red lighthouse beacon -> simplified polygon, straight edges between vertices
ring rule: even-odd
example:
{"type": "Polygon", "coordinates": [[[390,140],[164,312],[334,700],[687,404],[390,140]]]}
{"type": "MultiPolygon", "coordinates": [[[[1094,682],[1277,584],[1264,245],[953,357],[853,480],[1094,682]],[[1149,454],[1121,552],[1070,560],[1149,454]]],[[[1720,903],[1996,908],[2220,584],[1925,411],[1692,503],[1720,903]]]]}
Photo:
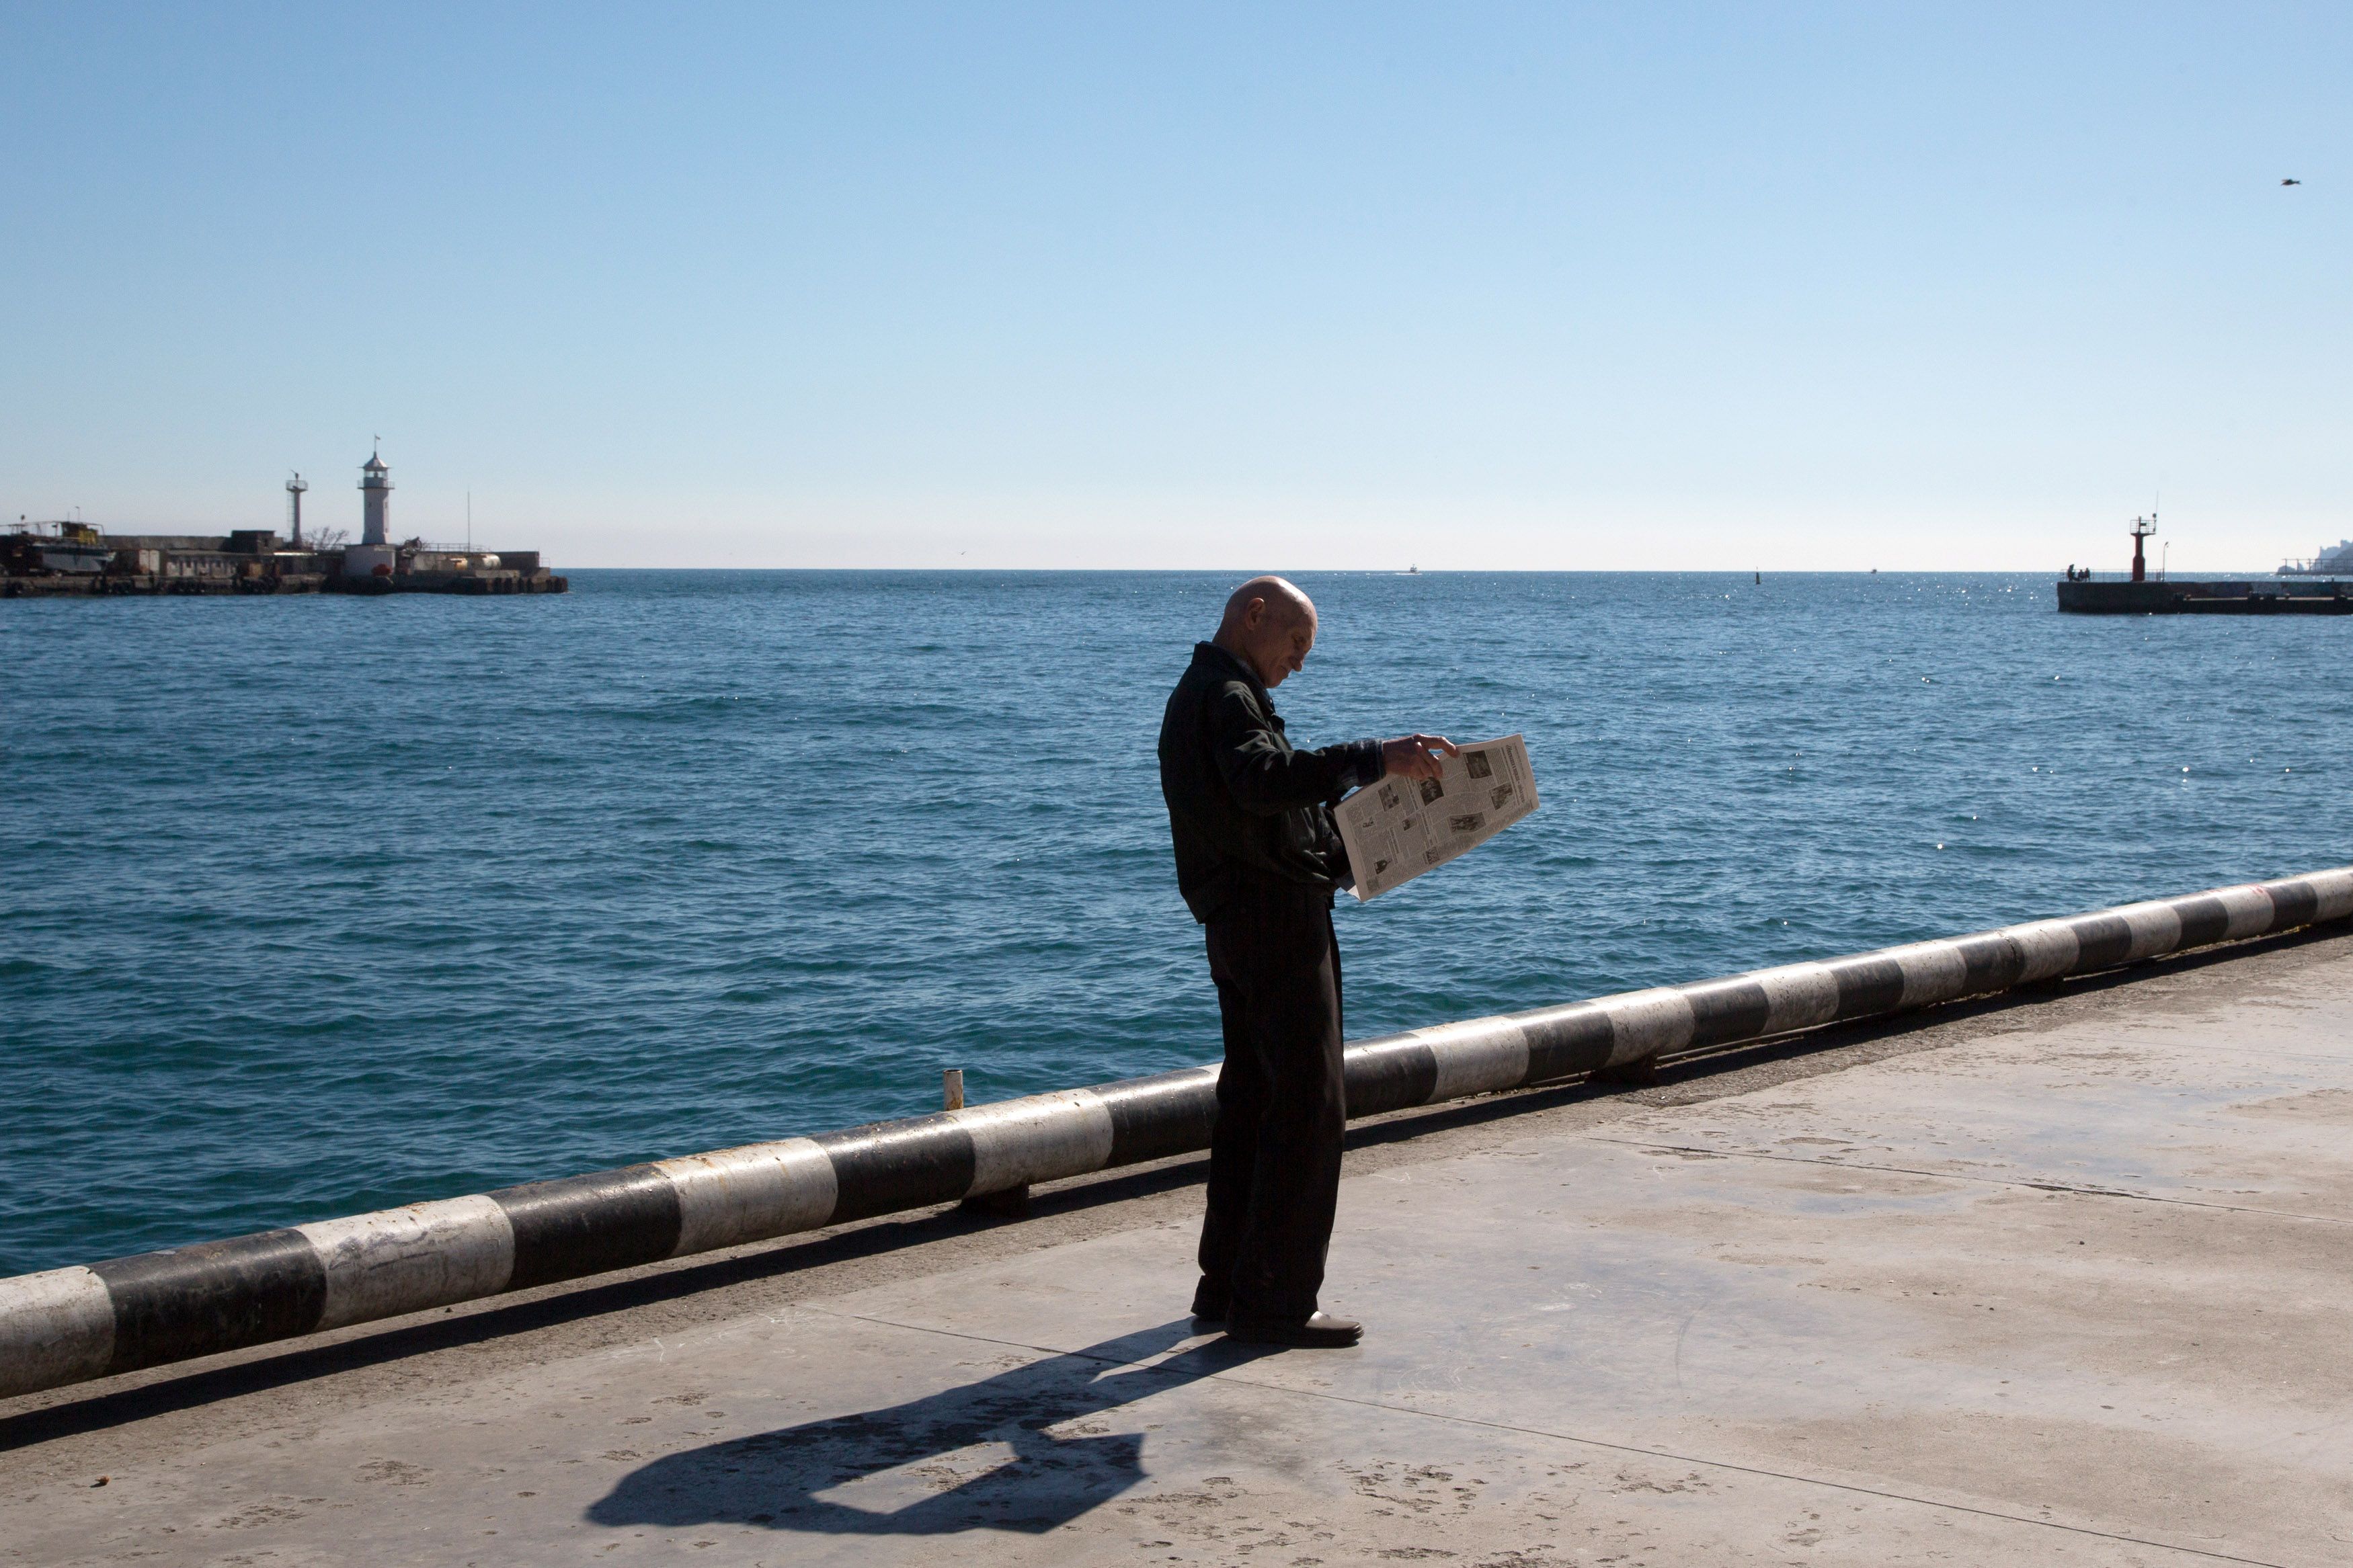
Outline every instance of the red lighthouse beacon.
{"type": "Polygon", "coordinates": [[[2147,516],[2135,519],[2130,531],[2134,542],[2134,555],[2130,580],[2135,583],[2145,582],[2147,577],[2144,550],[2144,540],[2157,531],[2157,515],[2153,512],[2147,516]]]}

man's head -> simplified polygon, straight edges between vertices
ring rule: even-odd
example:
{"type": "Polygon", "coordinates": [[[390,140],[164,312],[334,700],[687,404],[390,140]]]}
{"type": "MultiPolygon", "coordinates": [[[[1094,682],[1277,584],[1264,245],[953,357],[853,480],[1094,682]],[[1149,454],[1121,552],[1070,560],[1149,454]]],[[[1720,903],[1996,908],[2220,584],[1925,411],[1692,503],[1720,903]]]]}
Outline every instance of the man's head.
{"type": "Polygon", "coordinates": [[[1229,595],[1214,643],[1244,660],[1269,689],[1278,686],[1289,674],[1301,668],[1313,647],[1318,627],[1315,608],[1306,595],[1280,576],[1265,575],[1245,582],[1229,595]]]}

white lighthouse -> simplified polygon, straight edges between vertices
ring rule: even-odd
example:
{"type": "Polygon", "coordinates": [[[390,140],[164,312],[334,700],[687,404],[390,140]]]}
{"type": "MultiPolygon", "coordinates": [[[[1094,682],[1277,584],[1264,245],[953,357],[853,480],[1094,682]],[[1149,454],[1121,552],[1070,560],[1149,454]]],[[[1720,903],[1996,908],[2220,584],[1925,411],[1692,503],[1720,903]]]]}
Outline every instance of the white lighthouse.
{"type": "Polygon", "coordinates": [[[373,451],[371,458],[363,467],[360,486],[364,500],[364,530],[362,542],[363,545],[380,546],[388,544],[388,501],[392,486],[386,467],[373,451]]]}
{"type": "Polygon", "coordinates": [[[398,552],[389,543],[388,500],[392,488],[387,468],[375,451],[362,468],[359,488],[364,499],[364,529],[362,543],[348,548],[343,553],[343,573],[348,576],[391,579],[398,570],[398,552]]]}

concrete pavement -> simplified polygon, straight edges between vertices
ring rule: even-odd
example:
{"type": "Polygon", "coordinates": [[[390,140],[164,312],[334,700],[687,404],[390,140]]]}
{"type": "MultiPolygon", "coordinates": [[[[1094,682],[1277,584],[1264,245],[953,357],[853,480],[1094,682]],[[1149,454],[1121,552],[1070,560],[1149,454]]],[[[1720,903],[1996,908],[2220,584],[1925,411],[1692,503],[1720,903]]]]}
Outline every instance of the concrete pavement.
{"type": "Polygon", "coordinates": [[[0,1406],[0,1563],[2353,1563],[2353,938],[2336,937],[2198,964],[1628,1094],[1556,1093],[1358,1134],[1325,1299],[1371,1325],[1356,1352],[1257,1353],[1194,1333],[1185,1320],[1198,1166],[1076,1185],[1030,1222],[980,1229],[948,1217],[743,1251],[726,1264],[639,1269],[631,1282],[343,1337],[339,1350],[229,1357],[214,1372],[143,1374],[0,1406]]]}

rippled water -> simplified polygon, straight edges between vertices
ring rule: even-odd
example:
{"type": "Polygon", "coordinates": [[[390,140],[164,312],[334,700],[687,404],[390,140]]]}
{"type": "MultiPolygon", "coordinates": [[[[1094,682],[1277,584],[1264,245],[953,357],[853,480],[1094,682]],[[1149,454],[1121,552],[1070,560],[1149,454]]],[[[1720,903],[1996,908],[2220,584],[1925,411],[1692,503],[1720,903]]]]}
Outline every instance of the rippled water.
{"type": "MultiPolygon", "coordinates": [[[[1139,1074],[1215,1058],[1218,1032],[1198,936],[1175,893],[1152,752],[1161,702],[1229,583],[1190,574],[578,573],[566,597],[14,602],[1,607],[0,1274],[932,1109],[942,1066],[962,1066],[976,1100],[1139,1074]]],[[[1308,744],[1424,726],[1470,739],[1525,731],[1545,808],[1475,854],[1341,918],[1353,1037],[2348,861],[2347,621],[2059,617],[2045,576],[1333,575],[1302,578],[1324,612],[1323,643],[1278,700],[1308,744]]]]}

